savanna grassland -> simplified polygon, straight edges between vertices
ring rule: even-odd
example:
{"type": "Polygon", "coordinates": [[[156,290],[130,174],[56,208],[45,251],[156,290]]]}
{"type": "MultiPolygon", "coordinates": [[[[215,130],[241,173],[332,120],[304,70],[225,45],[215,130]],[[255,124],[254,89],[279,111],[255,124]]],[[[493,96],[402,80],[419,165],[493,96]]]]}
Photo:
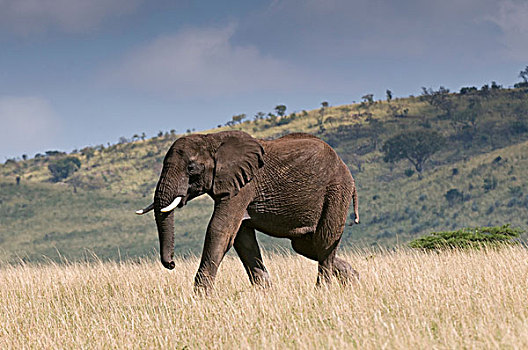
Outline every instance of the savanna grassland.
{"type": "Polygon", "coordinates": [[[150,259],[134,262],[81,262],[60,264],[28,264],[8,265],[0,267],[0,349],[84,348],[187,349],[221,348],[302,349],[381,349],[385,348],[416,349],[482,349],[491,348],[524,349],[528,347],[528,250],[516,246],[491,250],[453,250],[434,254],[406,249],[386,250],[358,250],[347,252],[346,257],[361,274],[360,282],[343,287],[336,283],[326,287],[315,289],[316,264],[299,256],[281,255],[266,255],[265,261],[272,275],[273,286],[265,290],[251,287],[239,261],[229,256],[220,267],[215,291],[208,297],[193,295],[191,283],[198,262],[196,258],[177,260],[175,269],[169,272],[150,259]]]}

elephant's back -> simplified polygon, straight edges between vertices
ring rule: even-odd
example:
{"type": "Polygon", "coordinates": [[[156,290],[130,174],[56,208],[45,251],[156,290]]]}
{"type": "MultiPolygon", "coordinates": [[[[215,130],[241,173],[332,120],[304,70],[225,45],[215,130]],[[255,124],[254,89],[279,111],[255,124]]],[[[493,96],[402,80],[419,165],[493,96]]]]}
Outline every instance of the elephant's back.
{"type": "Polygon", "coordinates": [[[312,136],[304,137],[300,134],[293,137],[286,137],[271,141],[262,141],[264,152],[264,166],[260,169],[255,182],[257,196],[248,209],[257,229],[270,234],[280,232],[286,236],[295,233],[301,234],[314,231],[322,212],[328,189],[337,184],[346,191],[352,187],[352,178],[347,168],[332,148],[321,140],[312,136]],[[271,227],[267,231],[264,227],[271,227]]]}
{"type": "Polygon", "coordinates": [[[272,141],[264,141],[263,146],[265,153],[264,158],[265,168],[271,167],[264,172],[277,177],[282,177],[286,174],[303,181],[304,186],[314,181],[314,185],[344,184],[351,181],[351,176],[348,168],[334,150],[326,143],[322,140],[312,135],[303,133],[293,133],[272,141]]]}

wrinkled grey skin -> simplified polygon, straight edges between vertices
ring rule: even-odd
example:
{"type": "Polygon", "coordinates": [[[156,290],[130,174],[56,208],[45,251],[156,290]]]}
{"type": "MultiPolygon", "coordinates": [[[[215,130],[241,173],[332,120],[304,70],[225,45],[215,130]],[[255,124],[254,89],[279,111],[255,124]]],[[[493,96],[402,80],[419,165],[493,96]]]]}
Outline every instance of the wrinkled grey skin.
{"type": "Polygon", "coordinates": [[[345,261],[336,257],[336,251],[344,229],[350,202],[354,199],[355,222],[359,224],[355,183],[347,167],[332,149],[325,143],[312,135],[296,133],[271,141],[258,140],[243,132],[231,131],[212,134],[198,134],[182,137],[175,141],[166,155],[154,199],[154,212],[159,235],[161,262],[168,269],[174,269],[174,210],[165,214],[160,210],[166,207],[178,196],[183,197],[176,210],[194,198],[207,193],[214,201],[214,211],[207,228],[201,261],[195,280],[195,290],[207,292],[212,288],[218,267],[227,251],[233,246],[241,260],[252,284],[269,286],[269,275],[263,263],[261,254],[255,235],[256,230],[275,237],[289,238],[295,252],[319,262],[317,284],[328,281],[334,274],[343,284],[358,277],[356,271],[345,261]]]}

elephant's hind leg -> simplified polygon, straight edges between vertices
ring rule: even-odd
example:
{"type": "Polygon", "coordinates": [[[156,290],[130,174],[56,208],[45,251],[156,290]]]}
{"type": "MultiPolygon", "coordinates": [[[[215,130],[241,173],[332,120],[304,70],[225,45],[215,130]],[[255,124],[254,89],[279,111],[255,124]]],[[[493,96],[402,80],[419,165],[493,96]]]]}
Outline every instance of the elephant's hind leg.
{"type": "Polygon", "coordinates": [[[246,226],[247,225],[242,224],[234,240],[234,247],[247,273],[252,284],[267,287],[271,285],[268,272],[264,266],[259,246],[255,234],[255,230],[246,226]]]}
{"type": "Polygon", "coordinates": [[[314,249],[319,263],[317,284],[329,281],[332,274],[336,276],[341,283],[345,284],[352,280],[357,279],[358,273],[345,261],[336,257],[336,252],[343,233],[348,212],[348,208],[352,198],[352,192],[343,186],[337,185],[329,187],[327,193],[322,214],[316,230],[313,236],[314,249]]]}
{"type": "MultiPolygon", "coordinates": [[[[359,279],[359,275],[357,271],[353,269],[349,263],[342,259],[334,256],[333,263],[332,274],[337,277],[340,282],[344,285],[352,281],[359,279]]],[[[313,241],[313,234],[309,234],[302,237],[292,239],[291,241],[294,251],[314,261],[318,261],[318,257],[316,248],[313,241]]]]}
{"type": "Polygon", "coordinates": [[[334,262],[334,268],[333,273],[337,278],[341,284],[346,285],[359,280],[359,274],[349,263],[342,259],[335,257],[334,262]]]}

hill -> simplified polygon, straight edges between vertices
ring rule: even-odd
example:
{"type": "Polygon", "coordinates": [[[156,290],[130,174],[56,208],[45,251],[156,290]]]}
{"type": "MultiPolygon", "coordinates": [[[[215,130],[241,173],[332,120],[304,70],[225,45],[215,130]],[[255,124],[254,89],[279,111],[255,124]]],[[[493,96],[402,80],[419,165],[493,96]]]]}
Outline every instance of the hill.
{"type": "MultiPolygon", "coordinates": [[[[431,231],[459,228],[467,226],[511,224],[524,230],[528,229],[528,183],[525,175],[528,170],[528,88],[509,89],[485,86],[481,89],[465,88],[458,93],[451,93],[445,89],[424,89],[422,96],[376,102],[368,94],[361,103],[332,107],[325,104],[318,110],[297,112],[288,115],[258,114],[254,120],[242,122],[243,116],[237,116],[225,126],[203,132],[239,129],[261,138],[275,138],[290,132],[302,131],[317,135],[333,146],[349,166],[358,184],[360,210],[362,225],[346,226],[343,245],[375,245],[392,246],[431,231]],[[384,144],[396,135],[427,131],[439,132],[444,141],[443,146],[426,162],[421,173],[406,160],[390,163],[385,162],[384,144]]],[[[147,140],[136,137],[131,141],[109,146],[88,147],[68,154],[53,151],[24,160],[10,160],[0,166],[0,260],[11,261],[23,258],[77,259],[92,252],[104,259],[111,259],[151,255],[158,247],[154,221],[149,217],[135,217],[134,210],[150,204],[166,150],[179,135],[169,132],[147,140]],[[51,171],[58,164],[64,173],[57,172],[54,180],[51,171]]],[[[210,199],[198,198],[177,214],[176,254],[199,253],[212,207],[210,199]]],[[[259,235],[265,249],[277,245],[287,247],[289,243],[259,235]]]]}

